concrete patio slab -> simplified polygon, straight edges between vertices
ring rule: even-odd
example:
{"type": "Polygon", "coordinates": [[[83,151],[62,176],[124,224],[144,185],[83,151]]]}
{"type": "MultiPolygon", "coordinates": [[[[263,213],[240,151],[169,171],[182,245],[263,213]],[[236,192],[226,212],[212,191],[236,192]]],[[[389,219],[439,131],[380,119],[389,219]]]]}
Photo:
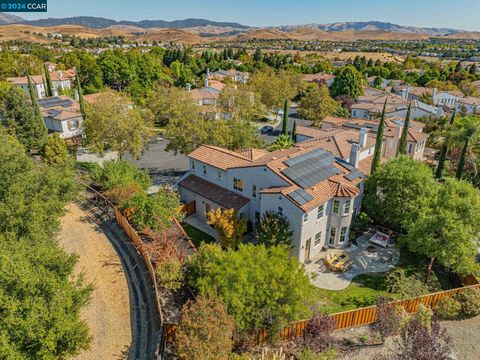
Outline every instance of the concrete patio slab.
{"type": "Polygon", "coordinates": [[[368,240],[371,235],[364,235],[357,239],[358,246],[353,245],[344,249],[334,249],[323,252],[311,260],[311,262],[305,265],[306,270],[311,278],[311,283],[317,287],[330,290],[343,290],[349,286],[353,278],[359,275],[369,273],[382,273],[393,269],[398,262],[400,257],[400,251],[392,244],[385,248],[375,245],[375,252],[369,252],[366,248],[371,245],[368,240]],[[353,262],[349,269],[343,273],[331,271],[324,263],[324,260],[329,254],[343,252],[350,257],[353,262]]]}
{"type": "Polygon", "coordinates": [[[184,222],[200,230],[214,238],[218,243],[219,240],[218,235],[215,229],[206,223],[206,219],[202,217],[197,214],[193,214],[184,219],[184,222]]]}

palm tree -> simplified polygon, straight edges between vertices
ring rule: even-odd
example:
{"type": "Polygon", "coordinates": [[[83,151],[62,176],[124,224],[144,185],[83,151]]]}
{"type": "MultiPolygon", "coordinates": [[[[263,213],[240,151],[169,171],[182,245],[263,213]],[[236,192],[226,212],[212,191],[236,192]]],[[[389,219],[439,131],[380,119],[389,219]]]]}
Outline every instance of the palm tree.
{"type": "Polygon", "coordinates": [[[270,147],[269,149],[273,151],[274,150],[286,149],[291,148],[294,144],[294,143],[291,137],[287,135],[283,134],[277,138],[277,139],[270,147]]]}

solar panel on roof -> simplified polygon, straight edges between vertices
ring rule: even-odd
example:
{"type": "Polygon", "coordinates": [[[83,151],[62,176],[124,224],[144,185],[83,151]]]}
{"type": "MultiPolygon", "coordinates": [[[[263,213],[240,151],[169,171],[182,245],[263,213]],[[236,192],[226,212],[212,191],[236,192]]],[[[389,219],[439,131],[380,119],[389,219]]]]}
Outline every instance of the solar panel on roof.
{"type": "Polygon", "coordinates": [[[283,162],[290,167],[283,170],[282,173],[304,189],[312,186],[334,175],[342,172],[331,164],[336,158],[330,153],[323,149],[317,149],[285,161],[283,162]]]}
{"type": "Polygon", "coordinates": [[[293,191],[288,194],[294,201],[301,205],[303,205],[314,199],[315,198],[311,195],[307,193],[302,189],[298,189],[293,191]]]}

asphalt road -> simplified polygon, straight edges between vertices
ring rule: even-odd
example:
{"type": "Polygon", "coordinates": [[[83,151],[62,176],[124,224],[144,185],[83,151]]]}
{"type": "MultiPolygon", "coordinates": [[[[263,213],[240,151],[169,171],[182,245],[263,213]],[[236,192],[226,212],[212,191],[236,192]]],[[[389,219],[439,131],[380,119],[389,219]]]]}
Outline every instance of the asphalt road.
{"type": "MultiPolygon", "coordinates": [[[[296,105],[289,108],[289,112],[288,131],[292,131],[295,120],[298,126],[310,126],[312,122],[298,117],[297,109],[296,105]]],[[[282,127],[282,115],[279,115],[277,122],[272,133],[268,134],[261,134],[260,137],[266,144],[272,144],[281,133],[282,127]]],[[[259,129],[264,126],[271,125],[266,123],[259,126],[259,129]]]]}

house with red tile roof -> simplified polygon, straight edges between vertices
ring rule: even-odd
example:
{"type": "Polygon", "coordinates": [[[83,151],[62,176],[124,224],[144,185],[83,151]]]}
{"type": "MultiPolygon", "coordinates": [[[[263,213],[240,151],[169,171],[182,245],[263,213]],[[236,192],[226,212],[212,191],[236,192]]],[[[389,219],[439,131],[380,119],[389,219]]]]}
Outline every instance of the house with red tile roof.
{"type": "Polygon", "coordinates": [[[253,226],[267,212],[275,212],[284,216],[288,221],[293,232],[292,243],[292,254],[302,261],[306,261],[313,257],[323,249],[330,247],[342,247],[347,245],[351,223],[360,210],[363,190],[363,182],[370,169],[374,143],[374,136],[365,132],[355,141],[351,138],[353,131],[344,133],[332,131],[332,136],[338,138],[330,144],[326,137],[316,138],[297,144],[292,148],[270,152],[264,150],[252,149],[233,151],[209,145],[203,145],[189,154],[189,170],[179,182],[178,187],[182,201],[195,209],[195,216],[206,220],[206,215],[210,210],[234,208],[241,217],[246,217],[253,226]]]}
{"type": "Polygon", "coordinates": [[[67,140],[76,141],[80,139],[83,133],[82,129],[83,117],[80,111],[80,107],[79,103],[62,94],[61,96],[48,97],[43,99],[39,99],[38,103],[47,128],[50,134],[57,132],[63,139],[67,140]]]}
{"type": "Polygon", "coordinates": [[[328,86],[329,87],[332,85],[336,75],[324,73],[317,73],[315,74],[304,74],[303,76],[303,80],[307,82],[313,82],[319,84],[324,84],[328,86]]]}
{"type": "MultiPolygon", "coordinates": [[[[35,96],[39,99],[43,99],[46,95],[46,91],[45,86],[44,79],[42,75],[34,75],[30,76],[35,96]]],[[[24,77],[8,77],[6,80],[14,86],[23,89],[29,96],[28,79],[25,75],[24,77]]]]}

